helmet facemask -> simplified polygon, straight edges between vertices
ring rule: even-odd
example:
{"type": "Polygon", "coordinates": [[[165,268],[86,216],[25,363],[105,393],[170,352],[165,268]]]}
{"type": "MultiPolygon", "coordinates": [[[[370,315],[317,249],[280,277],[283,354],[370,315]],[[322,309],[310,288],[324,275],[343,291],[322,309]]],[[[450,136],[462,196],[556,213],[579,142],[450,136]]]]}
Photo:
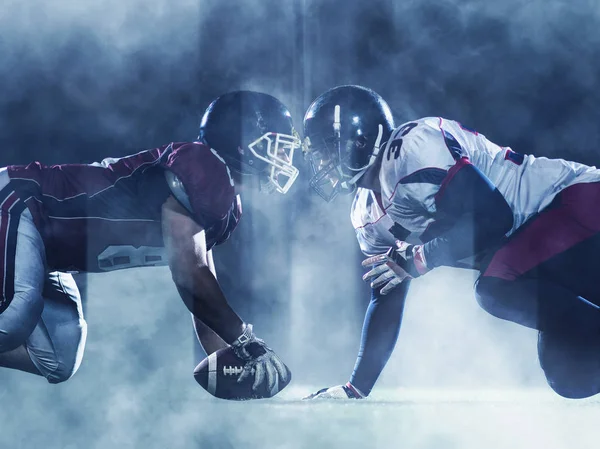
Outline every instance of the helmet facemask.
{"type": "Polygon", "coordinates": [[[345,181],[349,178],[342,168],[340,161],[339,154],[335,149],[335,144],[334,139],[323,139],[319,146],[313,146],[308,136],[303,145],[305,157],[308,161],[313,175],[309,182],[311,188],[317,192],[322,198],[328,202],[332,201],[338,194],[352,194],[356,188],[345,181]]]}
{"type": "Polygon", "coordinates": [[[336,104],[334,112],[333,137],[325,138],[319,138],[319,145],[313,145],[309,137],[306,137],[303,146],[304,156],[308,159],[313,175],[310,181],[310,186],[324,199],[328,202],[332,201],[338,194],[351,194],[355,192],[358,181],[375,162],[379,153],[383,132],[383,126],[379,124],[378,134],[367,164],[357,165],[352,159],[354,146],[365,145],[366,139],[354,139],[342,141],[340,133],[340,106],[336,104]]]}
{"type": "Polygon", "coordinates": [[[301,146],[301,140],[297,132],[294,129],[292,135],[272,132],[268,132],[263,135],[248,145],[248,148],[253,157],[268,164],[268,174],[266,178],[261,180],[261,190],[269,193],[275,190],[283,194],[287,193],[295,181],[300,171],[293,164],[293,158],[295,150],[301,146]]]}

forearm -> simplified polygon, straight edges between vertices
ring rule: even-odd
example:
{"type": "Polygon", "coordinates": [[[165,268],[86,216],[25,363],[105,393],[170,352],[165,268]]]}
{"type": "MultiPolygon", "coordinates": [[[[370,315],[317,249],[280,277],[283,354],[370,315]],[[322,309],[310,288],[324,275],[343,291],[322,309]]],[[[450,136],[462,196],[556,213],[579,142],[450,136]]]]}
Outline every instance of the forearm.
{"type": "Polygon", "coordinates": [[[226,348],[228,346],[221,337],[220,337],[210,328],[204,323],[196,317],[192,315],[193,324],[196,335],[207,356],[215,352],[220,349],[226,348]]]}
{"type": "Polygon", "coordinates": [[[169,197],[162,208],[162,218],[163,236],[173,280],[186,306],[195,317],[205,324],[227,343],[233,343],[243,332],[243,322],[229,305],[217,281],[212,260],[212,254],[206,245],[206,234],[204,229],[190,217],[187,211],[173,197],[169,197]]]}
{"type": "Polygon", "coordinates": [[[243,332],[243,322],[230,306],[225,297],[215,277],[208,267],[199,267],[193,276],[194,280],[193,286],[186,286],[181,283],[175,282],[180,295],[186,306],[194,316],[205,324],[227,343],[229,344],[236,340],[243,332]]]}
{"type": "Polygon", "coordinates": [[[437,219],[442,223],[446,223],[446,231],[423,245],[423,252],[429,269],[439,266],[454,266],[457,261],[477,254],[497,244],[513,226],[513,214],[511,208],[503,196],[485,175],[466,160],[461,160],[449,172],[447,178],[443,183],[436,199],[437,219]]]}
{"type": "Polygon", "coordinates": [[[411,281],[406,281],[386,295],[380,295],[379,290],[372,290],[372,297],[366,313],[363,325],[360,348],[350,382],[365,395],[369,394],[392,353],[400,331],[406,295],[411,281]]]}
{"type": "MultiPolygon", "coordinates": [[[[206,354],[209,355],[228,346],[221,337],[220,337],[209,327],[199,319],[192,315],[194,327],[197,337],[206,354]]],[[[210,270],[218,281],[216,270],[214,263],[212,251],[207,251],[207,264],[210,270]]]]}
{"type": "Polygon", "coordinates": [[[429,270],[439,266],[456,266],[457,261],[476,255],[498,244],[504,237],[509,228],[506,217],[498,217],[497,221],[479,219],[472,214],[465,214],[457,220],[453,227],[446,232],[423,245],[423,253],[429,270]]]}

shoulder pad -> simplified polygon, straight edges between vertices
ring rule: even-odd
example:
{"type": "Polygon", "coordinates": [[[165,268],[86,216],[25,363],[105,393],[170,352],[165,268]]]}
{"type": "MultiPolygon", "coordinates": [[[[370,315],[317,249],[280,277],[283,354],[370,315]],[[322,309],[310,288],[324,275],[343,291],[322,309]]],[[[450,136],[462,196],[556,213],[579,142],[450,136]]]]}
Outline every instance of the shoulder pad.
{"type": "Polygon", "coordinates": [[[180,179],[172,172],[168,170],[164,171],[167,183],[171,192],[180,203],[185,207],[187,211],[193,214],[192,206],[187,193],[180,179]]]}

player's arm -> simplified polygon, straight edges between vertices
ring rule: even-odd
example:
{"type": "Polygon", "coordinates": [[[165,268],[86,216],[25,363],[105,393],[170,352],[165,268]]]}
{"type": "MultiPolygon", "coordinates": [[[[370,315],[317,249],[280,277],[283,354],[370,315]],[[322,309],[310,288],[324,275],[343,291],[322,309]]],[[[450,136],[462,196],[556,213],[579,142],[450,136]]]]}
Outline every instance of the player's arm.
{"type": "Polygon", "coordinates": [[[230,345],[244,332],[244,323],[229,305],[218,283],[209,263],[211,256],[206,247],[205,231],[172,196],[163,205],[162,216],[163,236],[173,280],[183,301],[192,314],[211,329],[223,340],[230,345]]]}
{"type": "MultiPolygon", "coordinates": [[[[274,352],[263,341],[255,336],[252,325],[244,323],[229,305],[215,277],[211,256],[206,246],[205,230],[190,216],[185,208],[173,197],[169,197],[162,209],[163,236],[173,279],[183,301],[194,317],[207,326],[226,343],[233,347],[236,355],[246,362],[243,371],[238,378],[240,382],[250,376],[254,377],[253,389],[257,391],[261,384],[266,381],[268,390],[273,394],[277,393],[278,377],[285,381],[291,376],[286,366],[274,352]]],[[[219,340],[213,337],[210,345],[220,346],[219,340]]],[[[201,327],[200,331],[209,332],[201,327]]]]}
{"type": "Polygon", "coordinates": [[[322,389],[304,399],[359,399],[368,396],[388,361],[396,344],[400,329],[402,320],[406,296],[410,285],[408,280],[386,295],[382,295],[379,289],[372,289],[371,300],[367,309],[363,323],[360,347],[353,372],[347,384],[322,389]]]}
{"type": "MultiPolygon", "coordinates": [[[[424,214],[432,214],[442,231],[433,238],[425,234],[421,237],[427,241],[422,245],[412,245],[398,241],[396,247],[390,249],[387,254],[382,254],[364,262],[365,265],[379,265],[365,276],[376,287],[389,283],[382,289],[385,293],[408,277],[414,278],[438,266],[456,266],[459,260],[478,254],[500,242],[513,225],[513,213],[508,203],[493,183],[476,167],[470,163],[467,152],[452,134],[440,128],[440,133],[427,128],[428,132],[419,139],[412,138],[415,134],[408,134],[402,147],[403,155],[394,167],[401,176],[399,182],[403,184],[403,189],[412,206],[421,205],[424,214]],[[436,176],[414,176],[432,171],[436,176]],[[442,179],[437,178],[440,172],[445,174],[442,179]]],[[[392,199],[394,205],[398,200],[400,208],[406,207],[403,196],[392,199]]]]}
{"type": "MultiPolygon", "coordinates": [[[[228,346],[213,330],[199,319],[192,315],[193,322],[195,331],[200,342],[207,355],[209,355],[218,350],[228,346]]],[[[212,250],[207,253],[208,266],[210,270],[217,280],[218,280],[214,264],[212,250]]]]}
{"type": "Polygon", "coordinates": [[[436,218],[446,223],[446,231],[422,245],[413,245],[398,240],[395,245],[386,252],[366,259],[362,265],[366,267],[376,266],[363,276],[364,280],[370,282],[372,288],[381,288],[381,292],[385,295],[407,279],[415,278],[439,266],[457,266],[457,262],[465,258],[476,255],[500,242],[512,227],[513,221],[512,210],[500,192],[483,173],[465,159],[461,159],[449,171],[438,193],[436,218]]]}
{"type": "Polygon", "coordinates": [[[353,385],[365,395],[369,394],[378,378],[388,361],[396,344],[402,321],[405,302],[411,281],[407,281],[388,295],[382,295],[379,289],[372,289],[372,295],[363,323],[360,347],[350,382],[353,385]]]}
{"type": "MultiPolygon", "coordinates": [[[[371,289],[371,299],[367,308],[363,323],[359,349],[353,372],[348,383],[320,390],[305,399],[358,399],[368,396],[391,355],[397,340],[402,320],[405,300],[411,282],[406,281],[390,292],[382,292],[382,288],[371,289]]],[[[358,241],[362,251],[366,254],[374,254],[386,248],[387,242],[379,240],[378,236],[368,233],[357,233],[358,241]]]]}
{"type": "Polygon", "coordinates": [[[459,260],[479,253],[499,243],[513,226],[513,213],[508,203],[492,182],[478,169],[465,159],[461,159],[450,170],[441,186],[436,199],[437,216],[451,225],[447,231],[425,243],[421,248],[423,260],[428,270],[432,269],[438,266],[454,266],[459,260]]]}
{"type": "MultiPolygon", "coordinates": [[[[390,356],[396,343],[401,325],[405,301],[411,279],[436,266],[454,265],[456,261],[474,254],[500,241],[511,228],[513,221],[512,211],[503,197],[488,178],[466,160],[462,158],[449,172],[441,186],[437,201],[438,213],[453,225],[448,231],[421,246],[399,245],[391,250],[381,261],[388,261],[371,270],[364,278],[372,280],[372,297],[364,321],[360,349],[349,384],[365,396],[369,394],[390,356]]],[[[370,258],[365,261],[367,265],[378,262],[370,258]]],[[[325,390],[320,393],[322,397],[333,394],[325,390]]]]}

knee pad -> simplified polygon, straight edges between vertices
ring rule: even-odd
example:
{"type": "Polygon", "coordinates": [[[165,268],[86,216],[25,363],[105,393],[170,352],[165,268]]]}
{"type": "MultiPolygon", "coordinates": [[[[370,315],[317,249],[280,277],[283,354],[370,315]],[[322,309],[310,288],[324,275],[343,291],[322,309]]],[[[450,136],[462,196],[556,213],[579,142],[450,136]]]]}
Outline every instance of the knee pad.
{"type": "Polygon", "coordinates": [[[40,322],[26,342],[26,347],[32,361],[43,376],[51,383],[61,383],[71,378],[77,372],[82,360],[87,334],[87,324],[83,318],[60,323],[56,325],[47,323],[43,316],[40,322]]]}
{"type": "Polygon", "coordinates": [[[44,294],[45,307],[39,323],[26,342],[26,346],[32,361],[44,377],[51,383],[58,383],[66,381],[73,376],[81,364],[87,335],[87,324],[83,318],[79,294],[71,275],[51,273],[45,285],[44,294]]]}
{"type": "Polygon", "coordinates": [[[15,294],[9,306],[4,312],[0,314],[0,353],[13,350],[24,344],[27,339],[31,334],[39,321],[44,307],[43,299],[40,292],[35,289],[21,290],[15,294]]]}

